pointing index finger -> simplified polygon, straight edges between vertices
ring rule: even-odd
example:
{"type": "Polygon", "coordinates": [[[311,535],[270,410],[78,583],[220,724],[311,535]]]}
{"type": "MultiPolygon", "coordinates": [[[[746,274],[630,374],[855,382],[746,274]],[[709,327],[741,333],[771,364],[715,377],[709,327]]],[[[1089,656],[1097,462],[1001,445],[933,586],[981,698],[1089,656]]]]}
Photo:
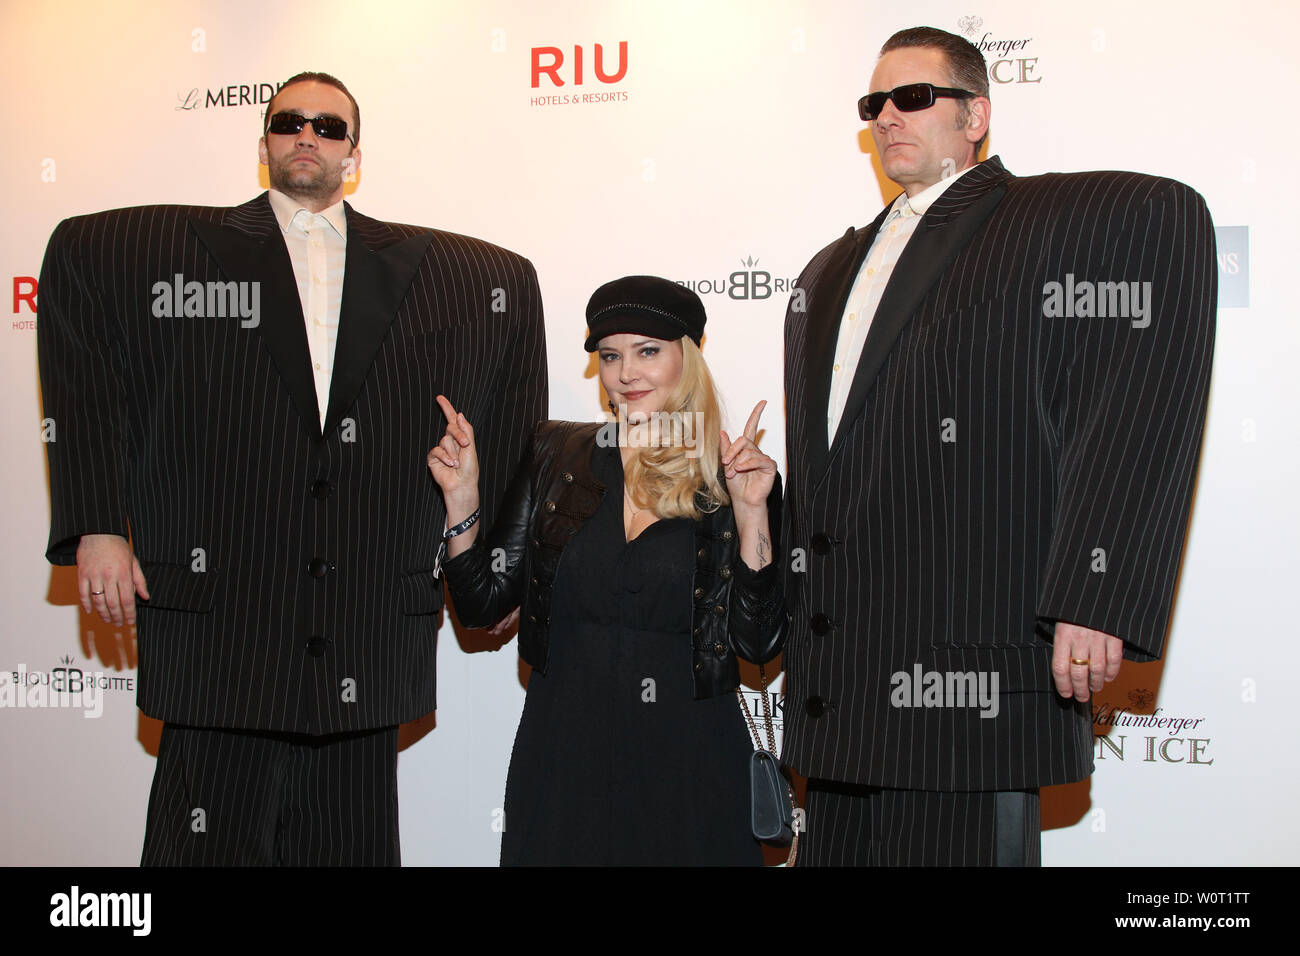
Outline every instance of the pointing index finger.
{"type": "Polygon", "coordinates": [[[457,419],[457,412],[448,399],[444,395],[438,394],[437,401],[443,411],[445,416],[450,423],[457,419]]]}
{"type": "Polygon", "coordinates": [[[756,405],[745,426],[744,433],[751,441],[755,441],[757,437],[759,419],[766,405],[766,400],[762,400],[756,405]]]}

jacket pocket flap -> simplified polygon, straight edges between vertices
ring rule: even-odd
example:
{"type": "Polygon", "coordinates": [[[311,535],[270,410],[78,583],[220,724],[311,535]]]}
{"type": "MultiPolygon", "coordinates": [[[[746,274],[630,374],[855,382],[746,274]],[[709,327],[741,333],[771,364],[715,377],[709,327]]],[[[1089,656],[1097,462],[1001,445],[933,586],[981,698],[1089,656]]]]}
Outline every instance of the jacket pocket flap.
{"type": "Polygon", "coordinates": [[[934,671],[958,681],[959,675],[968,683],[972,675],[977,683],[982,676],[988,687],[996,685],[998,693],[1017,692],[1049,692],[1055,689],[1051,666],[1052,649],[1050,644],[1038,645],[937,645],[921,659],[922,673],[934,671]]]}
{"type": "Polygon", "coordinates": [[[196,573],[189,564],[169,564],[140,561],[150,596],[149,600],[141,602],[142,606],[203,613],[212,611],[220,572],[212,568],[196,573]]]}
{"type": "Polygon", "coordinates": [[[402,612],[407,615],[419,615],[436,613],[441,609],[443,602],[443,592],[441,582],[434,578],[432,568],[402,574],[400,579],[401,605],[402,612]]]}

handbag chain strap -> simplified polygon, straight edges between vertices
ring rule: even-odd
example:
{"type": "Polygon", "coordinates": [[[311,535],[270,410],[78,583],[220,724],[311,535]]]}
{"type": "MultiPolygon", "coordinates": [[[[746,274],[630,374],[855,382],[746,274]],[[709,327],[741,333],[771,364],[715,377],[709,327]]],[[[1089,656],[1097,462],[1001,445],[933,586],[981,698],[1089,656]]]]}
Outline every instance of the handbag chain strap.
{"type": "Polygon", "coordinates": [[[769,752],[775,754],[776,750],[775,737],[769,696],[767,692],[767,680],[764,665],[759,665],[761,688],[760,696],[763,709],[763,714],[768,742],[768,747],[764,748],[754,717],[749,708],[742,689],[738,686],[736,692],[746,719],[757,750],[765,749],[769,752]]]}

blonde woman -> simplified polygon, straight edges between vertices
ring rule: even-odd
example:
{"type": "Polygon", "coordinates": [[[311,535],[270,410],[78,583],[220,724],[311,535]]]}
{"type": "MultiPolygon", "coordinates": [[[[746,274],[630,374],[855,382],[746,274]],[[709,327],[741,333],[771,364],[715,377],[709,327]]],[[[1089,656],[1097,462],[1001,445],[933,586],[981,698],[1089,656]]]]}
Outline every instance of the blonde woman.
{"type": "Polygon", "coordinates": [[[601,382],[618,417],[615,423],[542,422],[490,533],[478,534],[478,468],[473,429],[444,396],[437,397],[449,422],[443,441],[429,453],[429,468],[447,500],[448,522],[445,574],[459,618],[467,626],[492,626],[520,606],[519,650],[533,670],[508,772],[502,865],[762,864],[760,849],[750,832],[748,763],[752,747],[734,692],[739,682],[737,656],[763,663],[780,653],[787,618],[775,559],[781,486],[775,463],[755,446],[761,402],[734,442],[723,430],[713,382],[698,348],[706,317],[696,293],[663,278],[633,275],[603,285],[589,300],[587,352],[597,351],[601,382]]]}

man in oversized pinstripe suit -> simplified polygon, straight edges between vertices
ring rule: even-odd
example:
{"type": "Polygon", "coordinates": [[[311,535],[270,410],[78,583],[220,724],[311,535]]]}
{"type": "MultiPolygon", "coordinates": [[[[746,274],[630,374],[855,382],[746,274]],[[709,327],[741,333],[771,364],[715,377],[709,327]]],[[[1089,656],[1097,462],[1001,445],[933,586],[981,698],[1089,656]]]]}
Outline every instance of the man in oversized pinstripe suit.
{"type": "Polygon", "coordinates": [[[1216,289],[1213,231],[1203,199],[1182,183],[1122,171],[1014,178],[997,158],[975,162],[989,124],[988,78],[980,52],[961,37],[918,27],[886,42],[862,104],[885,172],[904,191],[868,228],[851,230],[813,257],[792,294],[785,328],[791,605],[796,617],[786,650],[785,762],[810,778],[801,864],[1037,864],[1040,858],[1038,788],[1080,780],[1092,770],[1091,695],[1116,676],[1122,660],[1150,661],[1162,654],[1199,453],[1209,382],[1216,289]]]}
{"type": "Polygon", "coordinates": [[[146,829],[145,864],[395,864],[400,861],[396,784],[397,726],[435,709],[435,628],[443,591],[434,577],[446,512],[424,461],[446,427],[433,395],[453,394],[488,442],[482,512],[488,524],[531,428],[546,412],[545,343],[537,278],[528,260],[473,238],[369,219],[343,201],[345,179],[359,169],[359,108],[342,83],[326,74],[299,74],[276,92],[259,149],[273,189],[239,208],[141,206],[61,222],[50,240],[40,281],[39,365],[47,413],[58,425],[49,453],[53,515],[48,557],[55,564],[77,564],[83,607],[118,625],[133,623],[138,595],[139,707],[164,723],[146,829]]]}

